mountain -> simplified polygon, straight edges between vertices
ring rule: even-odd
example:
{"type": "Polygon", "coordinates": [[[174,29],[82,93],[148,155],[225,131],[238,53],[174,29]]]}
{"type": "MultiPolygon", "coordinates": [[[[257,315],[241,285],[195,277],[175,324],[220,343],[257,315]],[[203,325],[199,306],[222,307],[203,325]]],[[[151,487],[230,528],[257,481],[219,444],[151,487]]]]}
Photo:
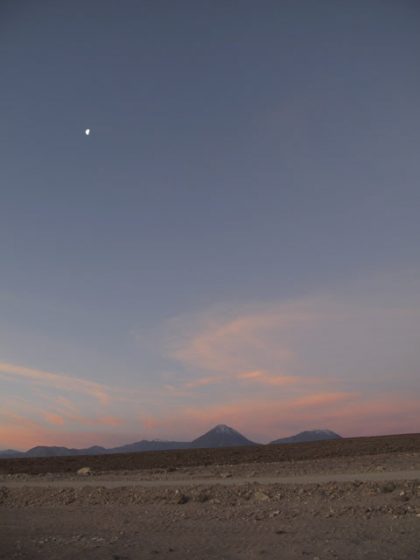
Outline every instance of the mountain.
{"type": "Polygon", "coordinates": [[[6,449],[8,450],[4,450],[0,451],[0,458],[11,458],[20,457],[24,456],[25,453],[23,452],[11,449],[6,449]]]}
{"type": "MultiPolygon", "coordinates": [[[[215,448],[260,445],[249,440],[237,431],[227,425],[219,424],[204,434],[190,442],[167,441],[157,440],[144,440],[112,448],[106,448],[99,446],[94,446],[82,449],[77,449],[55,446],[37,446],[25,452],[10,450],[0,451],[0,458],[25,457],[45,457],[68,456],[95,455],[123,453],[127,453],[198,448],[215,448]]],[[[295,443],[337,439],[342,439],[339,435],[329,430],[313,430],[302,432],[290,437],[274,440],[271,444],[295,443]]]]}
{"type": "Polygon", "coordinates": [[[47,457],[64,456],[87,455],[97,455],[104,454],[110,452],[106,448],[99,446],[93,446],[88,448],[82,449],[78,449],[62,447],[52,446],[37,446],[32,448],[25,453],[20,456],[33,457],[47,457]]]}
{"type": "Polygon", "coordinates": [[[105,454],[109,452],[110,451],[101,446],[91,446],[91,447],[84,449],[76,450],[72,449],[71,451],[78,451],[80,455],[96,455],[105,454]]]}
{"type": "Polygon", "coordinates": [[[37,446],[32,448],[25,453],[25,456],[30,457],[46,457],[63,456],[67,456],[74,455],[78,454],[76,450],[69,449],[65,447],[50,446],[37,446]]]}
{"type": "Polygon", "coordinates": [[[191,447],[191,443],[187,442],[164,441],[160,440],[144,440],[134,443],[125,445],[107,450],[108,453],[129,453],[147,451],[159,451],[163,450],[186,449],[191,447]]]}
{"type": "Polygon", "coordinates": [[[297,434],[293,436],[278,439],[269,443],[272,444],[278,444],[293,443],[308,442],[325,440],[342,439],[342,437],[336,433],[330,430],[324,429],[318,429],[310,431],[304,431],[297,434]]]}
{"type": "Polygon", "coordinates": [[[212,448],[229,447],[251,445],[257,445],[257,444],[249,440],[232,428],[222,424],[215,426],[215,427],[201,436],[192,441],[191,447],[196,448],[212,448]]]}

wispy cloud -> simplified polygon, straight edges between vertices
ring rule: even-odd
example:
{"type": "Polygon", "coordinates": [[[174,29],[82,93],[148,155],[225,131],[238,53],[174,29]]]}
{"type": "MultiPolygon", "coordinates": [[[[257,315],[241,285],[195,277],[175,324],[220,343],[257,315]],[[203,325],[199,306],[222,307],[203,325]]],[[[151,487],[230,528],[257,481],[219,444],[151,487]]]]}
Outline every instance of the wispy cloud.
{"type": "Polygon", "coordinates": [[[13,378],[17,378],[28,381],[32,383],[66,391],[70,391],[74,393],[82,393],[95,398],[102,404],[108,404],[110,399],[110,388],[102,384],[61,373],[54,373],[46,371],[3,362],[0,362],[0,373],[4,377],[13,378]]]}
{"type": "MultiPolygon", "coordinates": [[[[179,345],[172,348],[171,354],[173,358],[192,368],[198,368],[228,374],[246,369],[258,369],[267,362],[276,362],[279,367],[286,367],[293,363],[295,356],[293,351],[284,339],[278,338],[274,342],[272,335],[297,323],[308,322],[312,318],[310,313],[296,309],[293,314],[289,308],[281,310],[239,314],[233,317],[202,316],[199,320],[199,327],[189,336],[184,336],[179,345]]],[[[187,324],[183,327],[188,329],[187,324]]]]}
{"type": "MultiPolygon", "coordinates": [[[[308,378],[304,378],[297,376],[288,375],[274,374],[261,370],[255,370],[251,371],[247,371],[236,374],[235,378],[239,380],[269,386],[291,386],[295,385],[298,386],[303,384],[307,387],[308,383],[308,378]]],[[[310,382],[315,382],[318,380],[311,379],[310,382]]]]}
{"type": "Polygon", "coordinates": [[[212,403],[207,405],[182,407],[171,413],[148,418],[145,424],[150,437],[165,437],[177,439],[187,439],[196,437],[216,424],[222,422],[237,428],[248,437],[257,441],[265,442],[281,437],[285,437],[303,430],[319,428],[328,428],[336,431],[344,436],[350,436],[411,432],[419,431],[420,411],[417,399],[407,397],[395,399],[395,395],[387,393],[372,397],[368,397],[354,393],[337,392],[331,393],[326,392],[290,399],[244,398],[223,403],[212,403]]]}
{"type": "Polygon", "coordinates": [[[42,415],[47,422],[54,425],[62,425],[66,422],[65,421],[64,417],[58,414],[51,412],[46,411],[42,413],[42,415]]]}

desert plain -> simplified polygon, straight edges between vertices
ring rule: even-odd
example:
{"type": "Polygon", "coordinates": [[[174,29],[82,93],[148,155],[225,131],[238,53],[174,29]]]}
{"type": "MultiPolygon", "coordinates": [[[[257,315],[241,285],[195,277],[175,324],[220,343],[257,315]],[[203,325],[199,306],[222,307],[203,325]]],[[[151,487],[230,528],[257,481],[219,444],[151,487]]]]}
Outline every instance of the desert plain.
{"type": "Polygon", "coordinates": [[[420,560],[420,434],[347,439],[323,442],[222,449],[187,450],[99,456],[9,459],[0,459],[0,559],[112,560],[165,559],[235,559],[380,560],[420,560]]]}

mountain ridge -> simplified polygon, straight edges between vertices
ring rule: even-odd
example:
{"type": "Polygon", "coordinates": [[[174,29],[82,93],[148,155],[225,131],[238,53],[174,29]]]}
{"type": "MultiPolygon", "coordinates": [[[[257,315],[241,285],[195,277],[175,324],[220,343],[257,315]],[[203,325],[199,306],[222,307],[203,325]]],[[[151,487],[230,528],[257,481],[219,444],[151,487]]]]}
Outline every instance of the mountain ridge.
{"type": "Polygon", "coordinates": [[[277,439],[270,442],[270,444],[277,445],[275,444],[297,443],[301,443],[315,441],[321,441],[338,439],[342,439],[342,436],[330,430],[326,429],[316,429],[314,430],[309,430],[300,432],[297,434],[284,438],[277,439]]]}
{"type": "MultiPolygon", "coordinates": [[[[111,448],[107,448],[96,445],[80,449],[61,446],[36,446],[26,451],[20,451],[9,449],[0,452],[0,458],[41,457],[72,456],[95,455],[125,453],[133,453],[149,451],[162,451],[166,450],[211,448],[264,445],[250,440],[236,430],[224,424],[219,424],[200,436],[189,442],[158,440],[143,440],[111,448]]],[[[336,439],[341,439],[341,436],[330,430],[319,430],[304,431],[292,436],[271,441],[269,445],[327,440],[336,439]]]]}

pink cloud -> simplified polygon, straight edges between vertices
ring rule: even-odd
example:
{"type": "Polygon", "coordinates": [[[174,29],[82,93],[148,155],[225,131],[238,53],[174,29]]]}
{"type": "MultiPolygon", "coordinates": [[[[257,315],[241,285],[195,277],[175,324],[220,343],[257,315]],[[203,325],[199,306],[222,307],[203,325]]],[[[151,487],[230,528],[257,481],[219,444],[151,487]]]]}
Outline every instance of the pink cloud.
{"type": "Polygon", "coordinates": [[[272,374],[262,370],[254,370],[252,371],[246,371],[236,374],[236,379],[243,381],[247,381],[269,386],[277,386],[306,385],[309,383],[313,383],[318,380],[296,376],[276,374],[272,374]]]}
{"type": "Polygon", "coordinates": [[[47,422],[51,424],[58,425],[62,425],[65,423],[65,419],[61,416],[57,414],[49,412],[45,412],[44,411],[43,416],[47,422]]]}
{"type": "Polygon", "coordinates": [[[329,428],[345,436],[376,435],[391,433],[419,432],[420,412],[417,399],[407,395],[384,394],[370,398],[366,396],[342,392],[310,394],[290,399],[248,398],[227,403],[201,406],[178,407],[169,414],[156,416],[146,415],[129,420],[124,424],[126,431],[122,434],[120,419],[112,417],[101,417],[86,420],[86,426],[106,426],[107,432],[75,429],[62,429],[68,424],[52,424],[48,426],[13,413],[0,412],[0,448],[13,447],[24,449],[37,445],[60,445],[83,447],[95,444],[104,445],[115,445],[137,440],[140,432],[147,438],[156,437],[185,440],[194,438],[218,423],[225,423],[234,427],[256,441],[267,441],[292,434],[305,429],[329,428]]]}
{"type": "Polygon", "coordinates": [[[4,376],[10,378],[18,378],[24,381],[37,385],[45,385],[51,388],[86,394],[95,398],[102,404],[108,404],[110,388],[98,383],[64,374],[59,374],[37,369],[20,366],[4,362],[0,362],[0,373],[4,376]]]}
{"type": "Polygon", "coordinates": [[[284,306],[271,311],[242,314],[230,319],[209,317],[201,320],[201,324],[190,337],[185,337],[172,351],[172,356],[189,367],[205,369],[222,373],[228,374],[247,369],[267,369],[263,366],[269,362],[271,366],[275,363],[280,368],[289,367],[294,361],[295,355],[286,338],[280,335],[298,324],[306,324],[314,319],[313,315],[299,306],[284,306]]]}

